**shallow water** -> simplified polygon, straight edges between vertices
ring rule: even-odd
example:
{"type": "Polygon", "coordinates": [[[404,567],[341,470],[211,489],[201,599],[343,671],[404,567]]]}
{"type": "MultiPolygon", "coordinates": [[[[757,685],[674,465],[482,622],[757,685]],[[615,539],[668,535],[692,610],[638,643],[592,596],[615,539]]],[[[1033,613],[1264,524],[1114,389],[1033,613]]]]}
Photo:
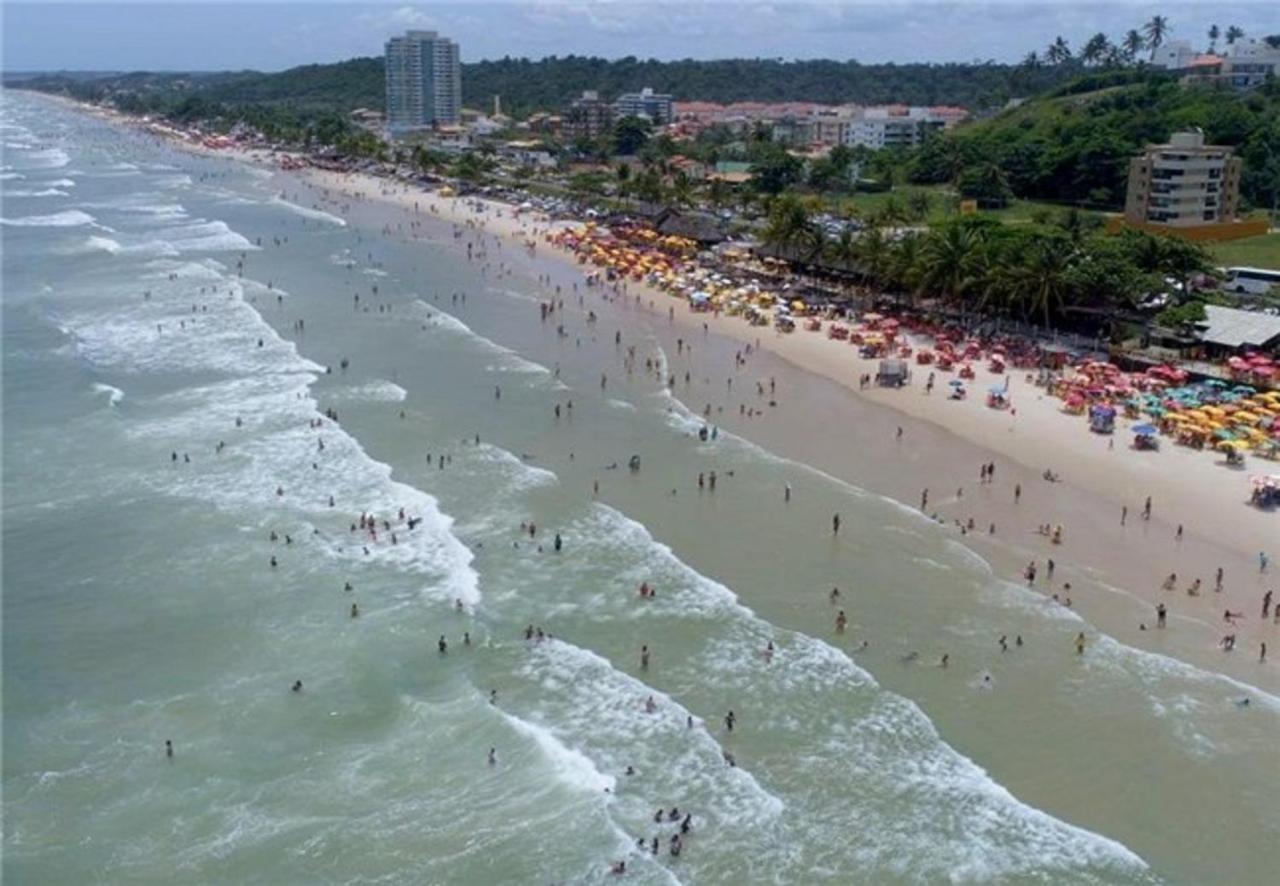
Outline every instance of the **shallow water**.
{"type": "Polygon", "coordinates": [[[1263,691],[1093,633],[1084,658],[1070,648],[1081,619],[994,574],[983,559],[913,511],[726,432],[700,443],[701,420],[644,371],[643,360],[696,367],[637,319],[616,348],[611,325],[589,325],[569,296],[563,338],[537,320],[542,288],[523,271],[498,278],[498,249],[470,264],[448,227],[359,206],[343,218],[292,181],[181,153],[29,96],[5,95],[5,149],[4,252],[4,869],[16,882],[183,881],[594,882],[620,857],[642,882],[1268,882],[1276,837],[1280,705],[1263,691]],[[655,809],[691,811],[694,829],[678,859],[664,851],[674,826],[652,822],[655,809]],[[837,636],[827,589],[839,585],[850,628],[837,636]],[[349,528],[362,512],[393,523],[373,538],[349,528]],[[993,650],[993,630],[1026,642],[1003,657],[993,650]],[[693,479],[714,469],[718,488],[700,493],[693,479]],[[657,857],[633,847],[657,835],[665,847],[657,857]],[[622,368],[627,345],[637,347],[636,372],[622,368]],[[835,511],[844,517],[838,540],[826,528],[835,511]],[[530,624],[555,637],[526,643],[530,624]]]}

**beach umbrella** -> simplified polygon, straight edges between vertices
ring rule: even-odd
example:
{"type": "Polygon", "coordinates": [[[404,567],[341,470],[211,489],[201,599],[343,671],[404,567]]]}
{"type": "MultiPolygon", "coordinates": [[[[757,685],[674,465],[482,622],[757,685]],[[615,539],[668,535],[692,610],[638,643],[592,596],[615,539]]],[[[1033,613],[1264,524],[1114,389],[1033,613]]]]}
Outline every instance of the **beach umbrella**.
{"type": "Polygon", "coordinates": [[[1148,424],[1143,424],[1139,425],[1136,425],[1131,428],[1131,431],[1139,435],[1145,436],[1154,435],[1158,430],[1155,426],[1148,424]]]}
{"type": "Polygon", "coordinates": [[[989,387],[989,393],[1004,394],[1005,392],[1005,388],[1000,385],[996,385],[989,387]]]}
{"type": "Polygon", "coordinates": [[[958,379],[954,379],[949,382],[949,386],[957,388],[964,386],[964,382],[958,379]]]}
{"type": "Polygon", "coordinates": [[[1217,379],[1209,379],[1203,383],[1206,387],[1225,388],[1229,387],[1227,382],[1217,379]]]}
{"type": "Polygon", "coordinates": [[[1220,427],[1214,431],[1214,436],[1219,439],[1225,441],[1229,441],[1234,440],[1235,434],[1230,430],[1220,427]]]}

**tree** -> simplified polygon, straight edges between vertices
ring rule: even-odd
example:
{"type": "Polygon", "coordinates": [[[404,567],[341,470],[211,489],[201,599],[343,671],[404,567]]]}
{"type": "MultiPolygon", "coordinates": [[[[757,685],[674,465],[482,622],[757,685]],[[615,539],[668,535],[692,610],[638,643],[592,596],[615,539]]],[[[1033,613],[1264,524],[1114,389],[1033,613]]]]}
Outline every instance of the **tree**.
{"type": "Polygon", "coordinates": [[[684,171],[677,171],[672,178],[671,194],[673,202],[680,206],[691,206],[694,202],[694,186],[692,181],[684,171]]]}
{"type": "Polygon", "coordinates": [[[775,198],[772,202],[763,236],[764,242],[783,253],[803,261],[809,261],[821,250],[823,242],[821,232],[811,218],[802,201],[794,194],[787,193],[775,198]]]}
{"type": "Polygon", "coordinates": [[[952,301],[958,301],[983,277],[986,240],[984,229],[976,225],[960,222],[953,222],[930,232],[925,238],[920,252],[918,268],[919,284],[924,290],[933,292],[952,301]]]}
{"type": "Polygon", "coordinates": [[[932,201],[929,192],[922,190],[915,190],[908,195],[907,202],[913,221],[922,222],[926,220],[932,207],[932,201]]]}
{"type": "Polygon", "coordinates": [[[1046,58],[1050,64],[1059,65],[1064,63],[1072,57],[1071,51],[1067,42],[1062,36],[1058,36],[1052,44],[1046,50],[1046,58]]]}
{"type": "Polygon", "coordinates": [[[1239,39],[1245,35],[1245,31],[1236,25],[1232,25],[1227,28],[1225,39],[1228,45],[1232,45],[1239,39]]]}
{"type": "Polygon", "coordinates": [[[1019,261],[1002,266],[999,273],[1005,282],[1005,288],[1017,304],[1021,304],[1027,315],[1040,313],[1046,330],[1050,328],[1051,315],[1061,309],[1070,290],[1069,285],[1070,247],[1058,238],[1047,236],[1037,236],[1019,261]]]}
{"type": "Polygon", "coordinates": [[[1029,69],[1038,69],[1041,65],[1041,60],[1037,52],[1031,50],[1024,58],[1021,63],[1022,67],[1029,69]]]}
{"type": "Polygon", "coordinates": [[[619,119],[614,125],[612,134],[613,150],[615,154],[625,156],[634,155],[647,142],[651,129],[651,124],[647,118],[636,116],[629,116],[619,119]]]}
{"type": "Polygon", "coordinates": [[[1143,27],[1146,44],[1151,49],[1151,60],[1154,61],[1155,52],[1163,43],[1170,29],[1167,20],[1163,16],[1155,15],[1143,27]]]}
{"type": "Polygon", "coordinates": [[[1102,33],[1098,33],[1089,39],[1081,51],[1080,59],[1086,64],[1096,64],[1103,60],[1110,48],[1110,43],[1106,35],[1102,33]]]}
{"type": "Polygon", "coordinates": [[[1222,33],[1216,23],[1211,25],[1208,31],[1208,35],[1210,42],[1208,50],[1210,54],[1216,53],[1216,43],[1222,33]]]}
{"type": "Polygon", "coordinates": [[[861,254],[859,246],[859,238],[847,224],[841,231],[837,238],[827,243],[825,250],[827,260],[834,266],[851,272],[857,267],[861,254]]]}
{"type": "Polygon", "coordinates": [[[966,169],[957,183],[960,192],[963,197],[977,200],[980,206],[1000,208],[1004,206],[1013,195],[1006,175],[1001,167],[995,162],[988,162],[983,164],[966,169]]]}
{"type": "Polygon", "coordinates": [[[1130,61],[1135,60],[1137,56],[1145,47],[1146,43],[1144,38],[1138,30],[1130,29],[1126,34],[1122,41],[1122,45],[1126,58],[1130,61]]]}
{"type": "Polygon", "coordinates": [[[799,159],[790,155],[780,144],[770,141],[754,145],[752,151],[752,184],[759,192],[772,195],[778,194],[799,181],[803,166],[799,159]]]}

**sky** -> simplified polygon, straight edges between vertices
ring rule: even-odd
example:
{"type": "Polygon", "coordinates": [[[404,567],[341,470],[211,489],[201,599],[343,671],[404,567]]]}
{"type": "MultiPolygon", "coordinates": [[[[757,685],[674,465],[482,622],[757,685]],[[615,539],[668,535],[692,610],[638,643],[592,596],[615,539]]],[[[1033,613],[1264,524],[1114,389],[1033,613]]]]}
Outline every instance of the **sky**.
{"type": "Polygon", "coordinates": [[[6,0],[0,8],[4,70],[279,70],[298,65],[380,54],[387,36],[412,28],[437,30],[459,42],[463,62],[507,56],[588,55],[668,59],[749,57],[854,59],[864,62],[1019,61],[1029,50],[1041,50],[1060,34],[1075,48],[1099,30],[1115,40],[1158,13],[1171,24],[1171,39],[1186,38],[1203,49],[1210,24],[1238,25],[1253,37],[1280,32],[1280,3],[1210,0],[1153,3],[1142,0],[832,0],[807,3],[699,0],[635,2],[631,0],[522,0],[426,3],[293,0],[263,3],[221,2],[73,2],[6,0]]]}

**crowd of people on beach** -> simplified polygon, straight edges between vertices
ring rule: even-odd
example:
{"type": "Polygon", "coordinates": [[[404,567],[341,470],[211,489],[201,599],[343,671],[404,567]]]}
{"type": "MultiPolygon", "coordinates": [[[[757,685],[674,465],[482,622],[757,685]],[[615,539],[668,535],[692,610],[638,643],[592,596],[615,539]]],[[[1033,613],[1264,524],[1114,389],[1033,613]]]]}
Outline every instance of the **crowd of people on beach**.
{"type": "MultiPolygon", "coordinates": [[[[593,334],[604,316],[587,303],[588,296],[604,305],[645,309],[648,293],[633,290],[625,280],[607,281],[592,277],[562,285],[549,273],[538,272],[538,322],[557,337],[581,347],[583,334],[593,334]],[[571,306],[575,302],[585,330],[576,330],[571,306]]],[[[702,402],[700,426],[687,433],[698,446],[717,442],[727,407],[741,419],[766,418],[782,401],[776,378],[767,375],[744,383],[761,351],[759,340],[736,349],[731,374],[725,376],[723,391],[702,402]]],[[[621,380],[651,379],[664,391],[695,396],[694,343],[682,335],[676,336],[676,356],[685,369],[674,368],[663,355],[645,354],[618,329],[612,332],[617,364],[600,367],[599,389],[603,397],[621,380]]],[[[526,225],[520,235],[510,234],[520,248],[503,252],[504,239],[487,231],[486,219],[493,209],[477,202],[473,217],[452,227],[452,241],[483,277],[512,277],[523,267],[506,256],[533,255],[541,228],[536,221],[526,225]]],[[[385,513],[329,496],[326,504],[337,513],[344,511],[348,542],[368,558],[382,546],[397,546],[412,537],[423,519],[401,507],[385,513]]],[[[919,512],[940,526],[952,528],[958,535],[993,542],[1003,539],[994,520],[979,520],[976,503],[989,499],[966,494],[961,484],[951,499],[940,502],[926,487],[920,493],[919,512]]],[[[653,816],[660,833],[635,836],[635,851],[656,857],[664,848],[669,857],[680,857],[692,832],[692,813],[674,806],[653,816]]],[[[1027,587],[1042,592],[1053,606],[1074,607],[1071,581],[1057,582],[1055,558],[1047,556],[1029,561],[1022,573],[1027,587]]],[[[997,474],[1013,476],[1003,488],[1013,506],[1033,510],[1016,475],[989,459],[979,465],[979,488],[989,497],[997,487],[997,474]]],[[[557,555],[568,552],[568,540],[557,530],[548,544],[539,540],[539,528],[531,519],[520,522],[511,545],[557,555]]],[[[866,637],[847,645],[843,639],[849,632],[848,604],[837,587],[825,595],[833,610],[834,641],[853,652],[867,652],[870,644],[866,637]]],[[[704,469],[688,479],[695,494],[712,495],[725,480],[735,478],[735,469],[704,469]]],[[[331,408],[308,421],[307,429],[316,433],[315,470],[326,456],[325,431],[338,423],[338,413],[331,408]]],[[[416,201],[408,221],[385,227],[381,236],[416,241],[425,237],[416,201]]],[[[1068,549],[1066,526],[1052,521],[1035,524],[1033,535],[1060,551],[1068,549]]],[[[353,304],[358,312],[392,313],[394,301],[378,302],[379,290],[374,283],[367,293],[353,292],[353,304]]],[[[271,528],[267,537],[273,548],[268,560],[269,569],[282,569],[283,550],[296,544],[291,533],[271,528]]],[[[339,194],[323,189],[316,195],[319,202],[342,211],[370,196],[354,192],[339,194]]],[[[994,632],[993,655],[1011,654],[1028,643],[1020,632],[994,632]]],[[[1236,648],[1238,623],[1246,618],[1243,612],[1226,608],[1222,619],[1231,629],[1218,643],[1225,652],[1236,648]]],[[[727,766],[739,765],[726,743],[741,721],[733,709],[723,716],[722,755],[727,766]]],[[[1280,626],[1280,606],[1273,605],[1273,592],[1267,589],[1261,598],[1261,619],[1280,626]]],[[[551,632],[530,623],[520,635],[527,645],[555,641],[551,632]]],[[[658,646],[642,643],[639,650],[638,671],[645,675],[653,669],[658,646]]],[[[1091,643],[1088,630],[1077,630],[1067,643],[1077,657],[1084,657],[1091,643]]],[[[451,452],[426,452],[426,462],[443,471],[454,462],[451,452]]],[[[1155,630],[1166,630],[1171,605],[1163,600],[1155,605],[1155,630]]],[[[573,416],[573,400],[553,405],[552,418],[556,423],[573,416]]],[[[647,580],[640,582],[636,595],[642,602],[656,599],[660,590],[647,580]]],[[[839,512],[829,515],[829,536],[838,540],[846,525],[839,512]]],[[[950,651],[940,648],[932,660],[944,671],[954,663],[950,651]]],[[[759,654],[766,666],[780,653],[770,638],[759,654]]],[[[460,291],[449,296],[453,309],[465,310],[468,294],[460,291]]],[[[1225,594],[1225,573],[1219,566],[1214,577],[1214,594],[1225,594]]],[[[1163,592],[1174,592],[1180,583],[1176,572],[1168,574],[1161,587],[1163,592]]],[[[1184,588],[1188,597],[1199,597],[1203,581],[1197,576],[1184,588]]],[[[793,507],[793,489],[789,481],[780,492],[782,506],[793,507]]],[[[190,453],[170,452],[171,465],[191,465],[190,453]]],[[[489,767],[500,766],[498,748],[490,746],[484,760],[489,767]]],[[[640,704],[649,715],[659,710],[656,698],[650,693],[640,704]]],[[[441,634],[436,643],[439,656],[449,656],[449,637],[441,634]]],[[[1153,500],[1147,497],[1140,511],[1143,522],[1153,518],[1153,500]]],[[[992,674],[983,670],[976,688],[994,689],[992,674]]],[[[921,660],[918,650],[898,657],[899,664],[910,665],[921,660]]],[[[618,859],[609,867],[613,874],[626,874],[628,859],[618,859]]],[[[287,506],[290,491],[278,484],[273,497],[287,506]]],[[[350,619],[360,617],[359,602],[352,600],[344,607],[350,619]]],[[[909,436],[900,425],[894,432],[895,442],[907,446],[909,436]]],[[[294,320],[291,331],[299,337],[305,334],[304,318],[294,320]]],[[[1042,476],[1047,485],[1062,481],[1054,471],[1046,469],[1042,476]]],[[[1259,573],[1267,574],[1268,556],[1259,552],[1259,573]]],[[[461,633],[462,648],[473,647],[470,630],[461,633]]],[[[453,608],[463,615],[469,614],[464,600],[456,599],[453,608]]],[[[303,693],[302,678],[289,684],[292,693],[303,693]]],[[[591,496],[600,496],[600,478],[592,479],[591,496]]],[[[165,740],[166,757],[174,758],[173,740],[165,740]]],[[[503,388],[494,386],[493,401],[503,402],[503,388]]],[[[1267,643],[1261,641],[1258,660],[1266,662],[1267,643]]],[[[1120,527],[1127,526],[1129,507],[1121,509],[1120,527]]],[[[221,456],[229,443],[219,440],[214,455],[221,456]]],[[[355,594],[351,580],[343,582],[343,594],[355,594]]],[[[347,372],[351,363],[343,357],[337,372],[347,372]]],[[[490,703],[498,705],[498,688],[489,693],[490,703]]],[[[1174,544],[1183,542],[1183,527],[1179,524],[1174,544]]],[[[658,313],[654,299],[648,298],[647,310],[658,313]]],[[[440,214],[431,202],[425,214],[440,214]]],[[[236,416],[234,429],[243,428],[242,418],[236,416]]],[[[638,471],[638,455],[629,466],[638,471]]],[[[711,384],[708,369],[702,383],[711,384]]],[[[710,330],[703,324],[702,335],[709,336],[710,330]]],[[[696,727],[690,714],[687,726],[696,727]]],[[[618,469],[616,462],[604,470],[618,469]]],[[[1138,630],[1148,630],[1144,620],[1138,630]]]]}

